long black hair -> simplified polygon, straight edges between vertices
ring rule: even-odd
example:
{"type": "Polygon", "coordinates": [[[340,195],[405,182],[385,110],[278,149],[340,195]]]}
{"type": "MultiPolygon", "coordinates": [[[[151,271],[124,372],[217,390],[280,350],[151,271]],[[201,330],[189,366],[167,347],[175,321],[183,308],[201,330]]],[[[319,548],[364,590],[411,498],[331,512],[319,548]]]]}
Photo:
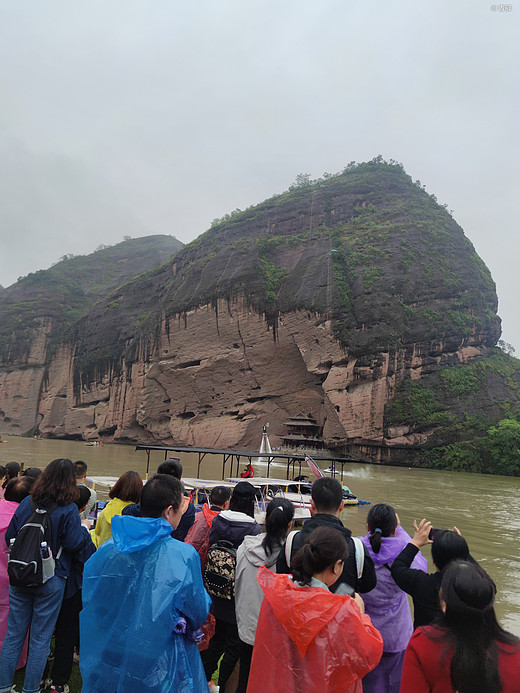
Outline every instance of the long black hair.
{"type": "Polygon", "coordinates": [[[338,529],[327,527],[318,527],[309,536],[303,545],[296,553],[291,562],[291,571],[295,580],[305,585],[309,585],[314,574],[322,572],[328,568],[334,566],[338,560],[346,561],[349,554],[348,547],[345,537],[338,529]]]}
{"type": "Polygon", "coordinates": [[[42,473],[36,480],[31,490],[31,495],[36,505],[46,507],[54,503],[59,506],[64,506],[74,502],[79,498],[79,492],[77,486],[72,462],[68,459],[62,458],[58,458],[49,463],[42,473]]]}
{"type": "Polygon", "coordinates": [[[450,666],[450,672],[453,689],[463,693],[499,693],[502,689],[498,667],[498,643],[514,644],[519,642],[518,638],[502,629],[497,620],[494,609],[496,586],[490,576],[476,562],[468,561],[454,560],[445,568],[440,591],[440,598],[446,605],[445,612],[439,616],[437,623],[454,647],[454,652],[450,666]]]}
{"type": "Polygon", "coordinates": [[[286,538],[289,525],[292,521],[294,516],[294,506],[292,502],[284,498],[276,498],[269,503],[266,510],[266,535],[262,541],[262,545],[268,557],[278,548],[282,545],[286,538]]]}
{"type": "Polygon", "coordinates": [[[246,481],[242,481],[237,483],[232,492],[230,500],[229,510],[243,513],[250,516],[254,519],[255,501],[256,490],[253,485],[246,481]]]}
{"type": "Polygon", "coordinates": [[[379,553],[381,546],[381,538],[391,536],[395,531],[397,527],[397,517],[394,508],[388,504],[380,503],[371,507],[367,517],[367,522],[370,532],[369,540],[374,553],[379,553]]]}
{"type": "Polygon", "coordinates": [[[431,548],[432,559],[436,567],[441,571],[453,560],[472,560],[470,556],[468,544],[464,538],[453,530],[443,530],[436,535],[431,548]]]}

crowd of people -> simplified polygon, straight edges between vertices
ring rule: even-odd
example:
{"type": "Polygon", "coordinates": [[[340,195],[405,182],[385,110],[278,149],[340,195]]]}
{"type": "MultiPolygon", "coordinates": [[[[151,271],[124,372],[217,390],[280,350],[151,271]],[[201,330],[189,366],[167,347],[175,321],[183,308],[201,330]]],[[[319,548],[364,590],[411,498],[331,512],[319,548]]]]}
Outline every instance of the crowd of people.
{"type": "Polygon", "coordinates": [[[182,485],[182,466],[177,459],[166,460],[145,484],[138,472],[125,471],[110,490],[109,500],[92,526],[91,515],[97,508],[97,496],[86,484],[87,467],[84,462],[57,458],[43,469],[29,468],[22,473],[17,462],[0,467],[0,693],[12,692],[15,669],[25,667],[23,693],[38,693],[45,690],[67,693],[74,659],[79,658],[84,693],[217,693],[303,692],[350,693],[520,693],[520,640],[500,627],[493,609],[497,589],[492,579],[472,557],[467,543],[457,528],[435,532],[427,519],[415,523],[412,537],[406,533],[393,506],[379,502],[368,510],[366,535],[356,539],[342,523],[343,492],[338,480],[326,476],[313,482],[311,494],[312,517],[299,529],[293,528],[294,506],[285,497],[268,502],[263,527],[255,519],[256,488],[248,481],[214,487],[201,509],[197,509],[182,485]],[[435,571],[429,574],[421,548],[430,544],[435,571]],[[48,658],[54,636],[54,656],[48,658]],[[407,595],[413,600],[413,619],[407,595]]]}

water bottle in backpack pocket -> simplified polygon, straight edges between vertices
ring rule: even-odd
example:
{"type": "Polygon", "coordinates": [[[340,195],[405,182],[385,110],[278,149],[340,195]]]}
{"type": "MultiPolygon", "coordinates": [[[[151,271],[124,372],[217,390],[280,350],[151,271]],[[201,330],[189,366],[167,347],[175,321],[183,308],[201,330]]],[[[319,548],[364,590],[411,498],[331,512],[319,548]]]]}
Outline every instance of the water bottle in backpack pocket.
{"type": "Polygon", "coordinates": [[[43,583],[44,583],[54,576],[55,566],[55,560],[53,556],[52,557],[52,552],[46,541],[42,541],[41,544],[42,570],[43,578],[43,583]]]}

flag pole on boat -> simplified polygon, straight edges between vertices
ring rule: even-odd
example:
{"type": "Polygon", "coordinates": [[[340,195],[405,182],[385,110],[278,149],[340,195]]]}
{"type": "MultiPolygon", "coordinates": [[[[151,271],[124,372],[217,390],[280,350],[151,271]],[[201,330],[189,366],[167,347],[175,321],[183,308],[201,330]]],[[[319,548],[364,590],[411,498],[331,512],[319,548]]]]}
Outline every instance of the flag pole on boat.
{"type": "Polygon", "coordinates": [[[317,478],[324,477],[325,475],[324,473],[310,456],[306,455],[305,460],[308,466],[311,471],[316,477],[317,478]]]}
{"type": "MultiPolygon", "coordinates": [[[[263,431],[259,454],[268,454],[272,453],[272,448],[268,436],[267,432],[267,428],[269,424],[263,425],[263,431]]],[[[267,462],[268,470],[273,459],[272,457],[264,458],[266,457],[257,457],[254,464],[258,464],[267,462]]]]}

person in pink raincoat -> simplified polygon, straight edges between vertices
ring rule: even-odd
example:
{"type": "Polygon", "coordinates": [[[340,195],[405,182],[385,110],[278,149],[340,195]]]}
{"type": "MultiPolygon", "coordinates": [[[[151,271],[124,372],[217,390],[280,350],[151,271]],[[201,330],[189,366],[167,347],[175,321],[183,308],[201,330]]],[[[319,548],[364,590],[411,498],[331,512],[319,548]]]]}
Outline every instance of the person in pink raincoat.
{"type": "MultiPolygon", "coordinates": [[[[5,532],[20,502],[29,494],[34,481],[32,477],[26,476],[21,477],[16,477],[9,482],[5,490],[4,500],[0,501],[0,650],[3,643],[7,630],[7,626],[9,610],[9,580],[7,572],[8,548],[5,539],[5,532]]],[[[26,639],[18,664],[17,669],[25,666],[27,655],[27,641],[26,639]]]]}
{"type": "Polygon", "coordinates": [[[348,555],[348,546],[340,531],[326,527],[320,527],[313,532],[293,558],[291,565],[293,579],[287,574],[275,574],[264,567],[259,568],[257,580],[264,593],[256,634],[247,693],[262,693],[279,690],[285,693],[299,693],[303,691],[319,691],[323,693],[362,693],[361,678],[376,666],[381,657],[383,646],[382,638],[364,611],[363,599],[357,594],[353,598],[345,594],[331,594],[328,587],[336,582],[343,571],[343,565],[348,555]]]}

